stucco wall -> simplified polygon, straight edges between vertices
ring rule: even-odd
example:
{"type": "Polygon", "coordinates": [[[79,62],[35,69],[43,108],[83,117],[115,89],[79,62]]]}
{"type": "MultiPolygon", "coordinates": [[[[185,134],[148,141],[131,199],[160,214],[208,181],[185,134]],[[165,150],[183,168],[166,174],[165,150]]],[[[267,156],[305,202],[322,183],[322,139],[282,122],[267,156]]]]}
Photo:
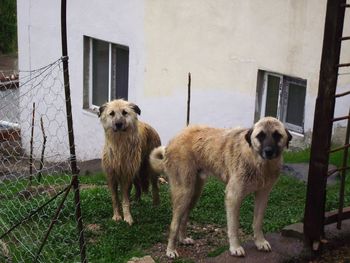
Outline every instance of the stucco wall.
{"type": "MultiPolygon", "coordinates": [[[[87,1],[67,1],[68,46],[72,103],[73,117],[77,158],[83,160],[100,157],[104,139],[102,129],[97,115],[83,110],[83,36],[87,36],[127,46],[130,48],[129,68],[129,99],[135,102],[138,90],[143,88],[144,51],[143,16],[143,1],[132,0],[128,1],[117,0],[87,1]]],[[[18,0],[18,14],[20,18],[18,22],[19,46],[19,70],[32,70],[48,64],[61,57],[60,16],[60,1],[32,0],[18,0]]],[[[23,134],[24,146],[28,149],[29,145],[30,131],[27,124],[23,134]]],[[[22,107],[23,120],[31,110],[30,107],[22,107]]],[[[24,98],[21,105],[28,104],[28,100],[24,98]]],[[[62,147],[61,152],[66,151],[66,147],[62,147]]],[[[40,145],[40,134],[38,134],[38,142],[40,145]]],[[[65,107],[60,104],[56,107],[65,107]]],[[[63,133],[56,136],[65,136],[63,133]]],[[[56,104],[59,102],[53,100],[56,104]]]]}
{"type": "MultiPolygon", "coordinates": [[[[326,1],[304,0],[283,1],[277,0],[257,1],[253,0],[237,1],[222,0],[218,1],[202,0],[183,1],[171,0],[133,0],[127,1],[117,0],[89,1],[77,0],[68,2],[68,41],[70,74],[77,153],[79,159],[92,159],[100,156],[103,142],[103,132],[96,115],[83,109],[83,35],[88,36],[130,47],[129,86],[129,100],[138,104],[142,111],[140,119],[149,123],[158,130],[165,145],[186,123],[187,77],[189,71],[192,75],[192,90],[191,123],[199,123],[213,125],[220,127],[243,126],[252,126],[254,119],[257,78],[258,69],[265,70],[302,78],[307,80],[307,90],[305,112],[305,131],[309,132],[313,125],[314,104],[317,93],[324,24],[326,1]]],[[[51,62],[61,56],[60,33],[60,1],[30,0],[18,0],[19,28],[19,69],[33,69],[51,62]]],[[[349,98],[343,98],[337,106],[336,115],[346,114],[350,103],[349,98]]],[[[348,90],[350,81],[348,74],[339,78],[339,92],[348,90]]],[[[349,58],[350,50],[345,45],[341,59],[349,58]]],[[[346,27],[345,32],[350,32],[346,27]]]]}
{"type": "Polygon", "coordinates": [[[65,160],[69,155],[68,144],[68,140],[66,136],[65,113],[63,93],[62,78],[59,67],[51,68],[43,74],[39,73],[43,71],[33,71],[48,65],[52,63],[61,57],[60,30],[60,11],[59,1],[43,1],[45,0],[33,1],[19,0],[17,3],[18,27],[18,45],[20,90],[20,98],[19,102],[20,112],[20,120],[22,143],[24,150],[28,155],[30,148],[33,103],[35,103],[35,112],[33,141],[34,157],[39,157],[43,142],[43,138],[40,126],[40,117],[43,116],[44,128],[48,137],[45,154],[47,160],[54,161],[58,159],[56,158],[65,160]],[[57,109],[62,109],[59,113],[57,109]]]}
{"type": "Polygon", "coordinates": [[[146,7],[145,23],[146,51],[145,97],[157,97],[161,100],[170,100],[164,105],[180,115],[175,119],[168,120],[169,125],[164,134],[173,134],[170,122],[174,120],[179,128],[184,125],[186,96],[187,72],[192,72],[193,101],[191,121],[220,126],[250,126],[254,119],[256,85],[258,68],[307,79],[308,83],[308,93],[306,103],[307,114],[306,119],[306,129],[310,128],[313,103],[311,96],[315,96],[317,85],[322,37],[324,5],[316,1],[201,1],[149,1],[146,7]],[[175,104],[170,101],[173,96],[182,97],[181,103],[175,104]]]}

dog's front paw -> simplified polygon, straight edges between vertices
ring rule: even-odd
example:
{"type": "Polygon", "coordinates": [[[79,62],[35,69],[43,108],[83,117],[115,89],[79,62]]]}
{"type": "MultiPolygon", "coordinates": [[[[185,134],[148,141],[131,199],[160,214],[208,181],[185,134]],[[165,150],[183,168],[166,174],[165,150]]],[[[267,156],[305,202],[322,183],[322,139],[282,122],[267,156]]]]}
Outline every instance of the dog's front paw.
{"type": "Polygon", "coordinates": [[[175,258],[179,257],[179,255],[177,251],[175,250],[173,250],[168,248],[167,247],[166,256],[171,259],[175,259],[175,258]]]}
{"type": "Polygon", "coordinates": [[[130,216],[124,216],[124,221],[126,222],[131,226],[133,223],[133,218],[130,216]]]}
{"type": "Polygon", "coordinates": [[[195,243],[193,239],[189,237],[185,237],[187,238],[181,239],[180,238],[179,242],[184,245],[193,245],[195,243]]]}
{"type": "Polygon", "coordinates": [[[115,220],[113,221],[117,222],[123,219],[122,218],[120,215],[113,215],[112,220],[115,220]]]}
{"type": "Polygon", "coordinates": [[[272,250],[271,247],[271,246],[267,240],[263,239],[264,240],[255,241],[255,244],[258,250],[263,251],[270,252],[272,250]]]}
{"type": "Polygon", "coordinates": [[[230,247],[230,253],[232,256],[243,257],[245,256],[245,252],[242,246],[237,246],[239,247],[230,247]]]}
{"type": "Polygon", "coordinates": [[[168,181],[164,178],[163,177],[159,177],[158,180],[160,184],[168,184],[168,181]]]}

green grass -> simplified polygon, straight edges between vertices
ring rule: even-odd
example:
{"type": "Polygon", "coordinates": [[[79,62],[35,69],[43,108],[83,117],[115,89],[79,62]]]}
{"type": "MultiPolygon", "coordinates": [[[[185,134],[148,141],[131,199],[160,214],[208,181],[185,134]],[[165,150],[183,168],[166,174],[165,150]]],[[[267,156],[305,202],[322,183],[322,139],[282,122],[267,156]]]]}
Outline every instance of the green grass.
{"type": "MultiPolygon", "coordinates": [[[[85,236],[87,244],[87,254],[90,262],[125,262],[132,257],[145,255],[146,250],[158,242],[166,242],[168,229],[171,219],[171,206],[169,198],[169,185],[162,185],[160,190],[161,202],[160,207],[153,207],[151,195],[144,196],[141,202],[137,203],[132,201],[132,212],[135,223],[130,227],[124,222],[115,223],[111,220],[112,214],[111,201],[104,174],[99,173],[80,177],[80,184],[91,186],[80,190],[83,220],[85,227],[85,236]]],[[[302,221],[304,211],[306,184],[290,177],[282,175],[271,193],[264,221],[264,231],[269,232],[279,231],[287,225],[302,221]]],[[[73,193],[70,193],[56,224],[42,253],[42,260],[56,262],[72,262],[79,261],[79,251],[74,211],[74,200],[73,193]]],[[[55,211],[63,196],[60,196],[33,217],[26,221],[24,225],[17,229],[4,241],[9,242],[11,251],[13,251],[14,262],[30,262],[32,255],[27,250],[36,251],[55,211]],[[21,249],[18,242],[22,242],[26,250],[21,249]]],[[[17,193],[27,188],[27,181],[21,180],[14,183],[7,183],[0,185],[0,234],[7,228],[20,220],[39,205],[47,201],[50,197],[46,195],[39,195],[27,200],[19,199],[17,193]]],[[[212,224],[222,227],[226,227],[226,217],[224,205],[224,184],[216,178],[210,178],[197,205],[192,212],[190,218],[191,222],[199,225],[212,224]]],[[[241,214],[240,219],[241,227],[246,234],[252,234],[253,202],[253,196],[249,195],[244,201],[241,207],[241,214]]],[[[337,208],[339,184],[327,188],[327,197],[326,210],[332,210],[337,208]]],[[[285,162],[308,162],[309,154],[308,149],[300,152],[289,152],[285,154],[285,162]]],[[[46,176],[40,184],[51,185],[65,185],[70,181],[70,176],[46,176]]],[[[335,154],[329,159],[332,164],[339,165],[342,161],[342,154],[335,154]]],[[[347,177],[346,188],[346,205],[350,205],[350,181],[347,177]]],[[[227,246],[215,248],[208,256],[215,256],[226,250],[227,246]]],[[[181,259],[176,262],[191,262],[186,259],[181,259]]]]}
{"type": "Polygon", "coordinates": [[[144,197],[140,203],[132,202],[132,212],[135,223],[130,227],[124,222],[115,223],[111,219],[112,215],[112,211],[109,190],[105,187],[98,187],[94,189],[81,190],[82,207],[85,225],[94,224],[98,225],[100,229],[97,234],[92,231],[87,231],[86,237],[90,242],[88,249],[89,259],[93,262],[124,262],[133,256],[138,256],[142,255],[144,250],[157,242],[164,241],[164,235],[170,220],[171,213],[167,186],[161,188],[161,196],[162,204],[158,207],[153,207],[150,195],[144,197]]]}
{"type": "Polygon", "coordinates": [[[288,151],[284,152],[284,162],[287,163],[307,163],[309,162],[310,154],[310,149],[308,148],[306,149],[295,152],[296,151],[288,151]]]}
{"type": "MultiPolygon", "coordinates": [[[[307,148],[296,152],[292,151],[288,151],[284,153],[284,162],[287,163],[309,163],[310,157],[310,148],[307,148]]],[[[339,167],[342,166],[343,156],[343,151],[340,151],[330,154],[329,161],[329,163],[339,167]]],[[[338,146],[332,146],[332,149],[336,148],[338,146]]]]}

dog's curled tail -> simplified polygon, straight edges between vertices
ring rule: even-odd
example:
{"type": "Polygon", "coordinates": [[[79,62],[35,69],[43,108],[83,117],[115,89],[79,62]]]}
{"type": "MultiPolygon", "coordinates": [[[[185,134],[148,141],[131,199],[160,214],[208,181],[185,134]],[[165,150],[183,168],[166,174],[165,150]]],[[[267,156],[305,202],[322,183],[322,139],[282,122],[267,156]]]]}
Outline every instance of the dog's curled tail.
{"type": "Polygon", "coordinates": [[[165,146],[159,146],[152,151],[150,155],[150,164],[152,168],[156,173],[160,174],[164,173],[165,169],[164,159],[165,155],[165,146]]]}

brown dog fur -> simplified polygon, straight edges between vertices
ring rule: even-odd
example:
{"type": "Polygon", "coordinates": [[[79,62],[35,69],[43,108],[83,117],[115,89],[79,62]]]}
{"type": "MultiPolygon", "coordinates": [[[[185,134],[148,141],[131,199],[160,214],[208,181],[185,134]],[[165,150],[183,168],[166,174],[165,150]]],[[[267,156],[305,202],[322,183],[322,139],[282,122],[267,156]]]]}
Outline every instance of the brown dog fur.
{"type": "Polygon", "coordinates": [[[121,205],[118,196],[118,185],[120,187],[122,198],[122,208],[125,221],[131,225],[134,222],[130,212],[130,203],[129,199],[132,183],[134,183],[136,190],[136,199],[140,198],[141,192],[147,192],[150,180],[152,187],[153,202],[156,206],[159,202],[158,174],[150,167],[149,160],[149,155],[152,150],[161,144],[158,133],[149,125],[143,122],[139,121],[137,117],[141,112],[138,106],[122,99],[118,99],[107,103],[101,106],[99,110],[100,119],[105,132],[105,143],[102,156],[102,164],[107,176],[108,185],[112,195],[113,215],[113,220],[118,221],[122,219],[120,211],[121,205]]]}
{"type": "Polygon", "coordinates": [[[207,175],[214,175],[220,178],[226,185],[225,203],[227,215],[228,233],[231,254],[237,256],[244,256],[245,252],[241,246],[238,238],[239,218],[239,209],[243,198],[250,193],[255,192],[255,204],[253,225],[255,244],[259,250],[271,251],[270,244],[265,240],[262,230],[263,215],[267,204],[268,196],[280,172],[282,161],[281,153],[291,139],[291,135],[277,119],[269,117],[265,117],[255,124],[252,129],[220,129],[203,126],[191,126],[185,129],[173,139],[169,143],[167,147],[159,147],[152,152],[150,158],[152,167],[158,171],[167,174],[171,190],[173,213],[169,236],[167,251],[167,256],[171,258],[177,257],[176,244],[177,239],[181,244],[193,244],[193,240],[186,236],[186,226],[190,211],[194,206],[201,194],[207,175]]]}

